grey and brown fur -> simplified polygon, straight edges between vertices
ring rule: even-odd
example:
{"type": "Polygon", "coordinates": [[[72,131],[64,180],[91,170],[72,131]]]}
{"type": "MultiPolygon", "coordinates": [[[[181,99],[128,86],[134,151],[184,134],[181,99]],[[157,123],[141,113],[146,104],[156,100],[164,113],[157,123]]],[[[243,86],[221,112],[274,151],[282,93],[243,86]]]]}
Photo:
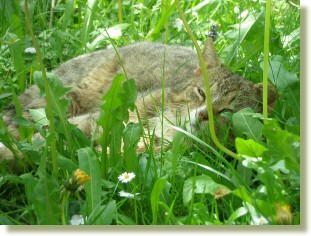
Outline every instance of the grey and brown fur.
{"type": "MultiPolygon", "coordinates": [[[[157,43],[142,42],[117,49],[118,55],[114,49],[106,49],[77,57],[63,64],[53,71],[62,81],[65,86],[73,87],[68,96],[71,100],[69,116],[70,122],[75,123],[86,135],[91,135],[96,126],[96,120],[99,114],[99,106],[102,102],[101,98],[109,89],[116,74],[126,74],[128,78],[134,78],[139,94],[136,104],[143,124],[150,123],[151,129],[155,128],[156,136],[160,136],[160,117],[162,90],[162,81],[164,80],[165,90],[164,99],[164,115],[166,119],[164,123],[164,137],[171,141],[174,131],[166,125],[171,122],[175,124],[178,119],[194,127],[197,122],[208,120],[205,102],[204,83],[196,52],[188,47],[165,45],[157,43]]],[[[214,46],[213,41],[208,38],[203,49],[205,62],[208,72],[214,113],[217,114],[226,109],[237,111],[248,106],[261,112],[262,84],[255,84],[232,72],[222,65],[214,46]]],[[[45,100],[39,97],[39,92],[37,86],[30,86],[19,98],[26,116],[30,118],[27,109],[45,107],[45,100]]],[[[13,105],[4,114],[4,120],[9,129],[18,138],[17,128],[12,119],[15,114],[13,105]]],[[[275,100],[275,90],[269,86],[269,104],[272,105],[275,100]]],[[[133,111],[130,115],[130,121],[137,122],[137,114],[133,111]]],[[[0,161],[2,157],[0,148],[0,161]]]]}

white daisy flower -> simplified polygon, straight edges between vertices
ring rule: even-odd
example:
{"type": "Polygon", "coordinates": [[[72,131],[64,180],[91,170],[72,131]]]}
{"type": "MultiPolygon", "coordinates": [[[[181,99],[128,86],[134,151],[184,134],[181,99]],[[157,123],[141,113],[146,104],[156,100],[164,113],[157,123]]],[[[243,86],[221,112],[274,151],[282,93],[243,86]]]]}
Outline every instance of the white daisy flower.
{"type": "Polygon", "coordinates": [[[135,177],[135,173],[131,172],[129,173],[125,172],[123,173],[118,177],[119,181],[122,181],[120,182],[125,183],[129,182],[135,177]]]}

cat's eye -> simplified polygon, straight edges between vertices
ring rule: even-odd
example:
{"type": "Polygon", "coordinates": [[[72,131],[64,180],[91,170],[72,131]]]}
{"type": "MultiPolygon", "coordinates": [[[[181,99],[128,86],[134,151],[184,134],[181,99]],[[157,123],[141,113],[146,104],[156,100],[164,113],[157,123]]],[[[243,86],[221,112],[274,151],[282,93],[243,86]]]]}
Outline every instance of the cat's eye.
{"type": "Polygon", "coordinates": [[[206,96],[203,90],[199,88],[198,87],[198,92],[200,95],[201,96],[202,96],[205,101],[206,97],[206,96]]]}

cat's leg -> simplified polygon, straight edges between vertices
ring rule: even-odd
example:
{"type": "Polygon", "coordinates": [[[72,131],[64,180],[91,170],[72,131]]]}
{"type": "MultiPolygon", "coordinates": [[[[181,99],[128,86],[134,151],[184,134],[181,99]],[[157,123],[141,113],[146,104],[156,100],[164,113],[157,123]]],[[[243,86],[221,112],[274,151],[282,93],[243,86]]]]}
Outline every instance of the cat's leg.
{"type": "MultiPolygon", "coordinates": [[[[96,129],[98,126],[97,122],[99,118],[99,112],[100,111],[92,113],[86,114],[85,114],[69,118],[69,122],[77,126],[86,136],[91,137],[94,133],[96,129]]],[[[98,132],[95,138],[95,141],[98,141],[99,138],[102,133],[102,128],[99,126],[98,132]]]]}

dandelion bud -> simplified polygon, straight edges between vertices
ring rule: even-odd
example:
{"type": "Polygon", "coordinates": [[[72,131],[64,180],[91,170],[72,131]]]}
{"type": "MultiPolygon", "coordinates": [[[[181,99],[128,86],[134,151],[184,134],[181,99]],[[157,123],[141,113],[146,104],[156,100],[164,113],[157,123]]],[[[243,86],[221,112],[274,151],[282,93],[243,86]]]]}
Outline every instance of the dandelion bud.
{"type": "Polygon", "coordinates": [[[281,225],[287,224],[291,224],[293,219],[293,217],[291,211],[291,207],[288,205],[281,205],[277,203],[275,204],[276,208],[277,216],[277,220],[278,224],[283,224],[281,225]]]}
{"type": "Polygon", "coordinates": [[[73,192],[77,190],[77,189],[81,189],[82,185],[87,182],[90,181],[91,177],[85,173],[85,172],[80,169],[78,169],[74,171],[72,177],[69,178],[64,185],[65,188],[69,191],[73,192]]]}

